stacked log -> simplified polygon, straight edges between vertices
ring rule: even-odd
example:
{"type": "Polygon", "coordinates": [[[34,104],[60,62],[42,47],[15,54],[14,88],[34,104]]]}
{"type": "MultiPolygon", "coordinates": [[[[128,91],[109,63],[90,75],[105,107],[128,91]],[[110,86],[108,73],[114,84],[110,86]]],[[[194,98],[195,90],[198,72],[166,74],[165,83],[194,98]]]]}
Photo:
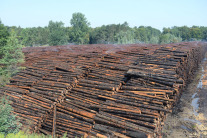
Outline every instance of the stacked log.
{"type": "Polygon", "coordinates": [[[86,137],[90,136],[101,137],[159,137],[167,114],[171,112],[173,107],[177,102],[183,89],[191,79],[199,64],[203,57],[205,51],[204,48],[205,43],[196,43],[192,42],[190,43],[170,44],[161,46],[159,45],[128,45],[119,47],[111,45],[70,46],[39,48],[41,49],[32,48],[25,51],[27,68],[14,76],[6,87],[0,89],[0,95],[8,95],[14,110],[24,127],[29,128],[31,132],[38,132],[46,134],[60,136],[67,132],[67,137],[86,137]]]}

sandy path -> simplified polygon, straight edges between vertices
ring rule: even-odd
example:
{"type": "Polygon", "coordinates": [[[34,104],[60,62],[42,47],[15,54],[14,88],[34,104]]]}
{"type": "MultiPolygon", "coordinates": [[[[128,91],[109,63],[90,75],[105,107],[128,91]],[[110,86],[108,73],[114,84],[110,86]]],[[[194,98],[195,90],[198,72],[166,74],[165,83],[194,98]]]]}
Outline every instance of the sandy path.
{"type": "Polygon", "coordinates": [[[203,138],[207,138],[207,52],[205,56],[206,57],[202,62],[197,73],[195,74],[197,74],[191,84],[189,84],[187,89],[184,91],[178,104],[175,108],[172,114],[169,114],[165,122],[165,125],[162,132],[163,132],[163,137],[172,138],[203,138]]]}

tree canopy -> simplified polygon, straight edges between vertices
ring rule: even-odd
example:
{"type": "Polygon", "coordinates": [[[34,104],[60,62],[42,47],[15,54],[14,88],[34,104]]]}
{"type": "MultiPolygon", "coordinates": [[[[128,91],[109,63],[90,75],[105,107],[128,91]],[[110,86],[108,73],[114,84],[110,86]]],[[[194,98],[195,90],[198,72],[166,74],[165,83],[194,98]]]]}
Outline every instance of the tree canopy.
{"type": "Polygon", "coordinates": [[[72,18],[70,21],[72,27],[71,30],[71,41],[78,44],[88,44],[89,42],[89,32],[90,28],[89,27],[90,23],[87,20],[84,14],[77,12],[78,13],[73,13],[72,18]]]}
{"type": "Polygon", "coordinates": [[[58,45],[63,45],[67,43],[67,38],[65,34],[66,34],[64,26],[64,23],[60,21],[61,22],[57,22],[49,21],[48,30],[49,28],[49,36],[48,41],[49,45],[53,46],[58,45]]]}
{"type": "Polygon", "coordinates": [[[95,28],[91,31],[90,36],[90,43],[92,44],[96,44],[101,43],[108,44],[121,43],[125,41],[125,43],[127,38],[129,42],[134,40],[134,38],[132,38],[134,34],[133,30],[129,27],[127,22],[122,23],[124,24],[118,24],[104,25],[100,27],[95,28]],[[124,41],[120,40],[121,38],[125,39],[124,41]],[[132,40],[129,40],[130,39],[132,40]]]}
{"type": "Polygon", "coordinates": [[[181,42],[182,40],[182,38],[181,37],[177,37],[169,33],[165,34],[162,34],[160,37],[160,44],[173,43],[181,42]]]}
{"type": "Polygon", "coordinates": [[[176,37],[181,37],[183,41],[199,40],[207,40],[207,27],[200,26],[202,27],[196,26],[189,27],[185,26],[183,26],[179,27],[175,26],[171,28],[163,28],[163,34],[167,34],[168,33],[174,35],[176,37]]]}

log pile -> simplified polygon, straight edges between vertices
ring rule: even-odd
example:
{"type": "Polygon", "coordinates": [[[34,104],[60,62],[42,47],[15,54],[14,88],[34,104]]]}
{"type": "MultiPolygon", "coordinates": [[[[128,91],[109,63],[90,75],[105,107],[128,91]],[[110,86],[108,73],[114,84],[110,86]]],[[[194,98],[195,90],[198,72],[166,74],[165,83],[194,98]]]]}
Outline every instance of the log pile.
{"type": "Polygon", "coordinates": [[[202,59],[205,51],[205,43],[186,42],[186,43],[171,44],[165,45],[127,45],[123,46],[103,45],[65,46],[42,48],[37,49],[33,48],[23,49],[26,57],[25,69],[14,76],[6,87],[0,89],[0,95],[8,95],[13,108],[24,128],[28,128],[32,132],[38,132],[46,134],[61,136],[66,132],[68,137],[88,137],[92,136],[99,137],[161,137],[161,132],[167,113],[172,112],[172,108],[177,102],[183,89],[192,78],[194,73],[202,59]]]}

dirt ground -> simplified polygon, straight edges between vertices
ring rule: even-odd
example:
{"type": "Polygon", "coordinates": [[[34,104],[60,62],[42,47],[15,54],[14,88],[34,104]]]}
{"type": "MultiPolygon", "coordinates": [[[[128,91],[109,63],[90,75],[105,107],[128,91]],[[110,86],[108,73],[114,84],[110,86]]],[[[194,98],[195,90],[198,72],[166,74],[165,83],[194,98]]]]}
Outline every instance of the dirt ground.
{"type": "Polygon", "coordinates": [[[173,111],[173,113],[168,115],[162,132],[164,138],[207,138],[207,54],[206,52],[205,58],[202,62],[197,72],[194,80],[190,83],[186,89],[182,94],[181,98],[178,104],[173,111]]]}

